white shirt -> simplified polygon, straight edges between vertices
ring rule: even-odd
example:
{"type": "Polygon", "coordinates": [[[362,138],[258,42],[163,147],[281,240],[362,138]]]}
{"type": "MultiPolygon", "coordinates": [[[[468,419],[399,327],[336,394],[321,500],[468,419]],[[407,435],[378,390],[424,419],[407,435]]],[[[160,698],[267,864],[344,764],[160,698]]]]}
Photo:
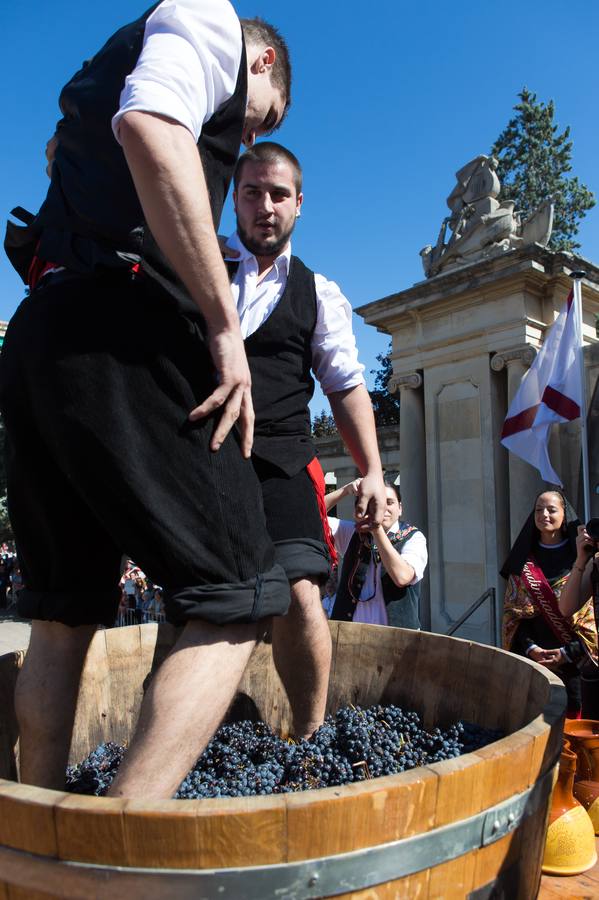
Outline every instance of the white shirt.
{"type": "Polygon", "coordinates": [[[135,67],[127,77],[120,98],[120,108],[111,121],[115,137],[119,141],[119,123],[125,113],[133,110],[163,115],[186,127],[198,142],[204,124],[235,91],[242,51],[242,35],[240,22],[229,0],[164,0],[146,21],[142,50],[135,67]]]}
{"type": "MultiPolygon", "coordinates": [[[[311,343],[313,371],[325,394],[348,389],[364,382],[364,367],[358,360],[357,348],[352,329],[352,308],[337,284],[315,273],[315,284],[317,307],[317,319],[311,343]]],[[[291,244],[277,257],[270,272],[258,283],[258,266],[256,258],[241,242],[235,233],[226,243],[239,252],[240,256],[234,260],[239,266],[231,287],[240,319],[242,335],[244,339],[256,331],[274,310],[284,291],[287,281],[291,255],[291,244]]]]}
{"type": "MultiPolygon", "coordinates": [[[[384,600],[381,580],[382,566],[376,565],[373,560],[369,566],[352,621],[373,624],[389,624],[384,600]],[[361,600],[368,597],[373,597],[369,600],[361,600]]],[[[400,555],[414,570],[414,577],[409,584],[414,585],[422,579],[428,560],[426,537],[419,531],[415,531],[408,539],[402,549],[400,555]]],[[[353,521],[343,520],[333,517],[327,517],[334,538],[337,551],[341,555],[345,554],[355,530],[355,525],[353,521]]],[[[397,520],[388,531],[395,532],[400,528],[397,520]]]]}

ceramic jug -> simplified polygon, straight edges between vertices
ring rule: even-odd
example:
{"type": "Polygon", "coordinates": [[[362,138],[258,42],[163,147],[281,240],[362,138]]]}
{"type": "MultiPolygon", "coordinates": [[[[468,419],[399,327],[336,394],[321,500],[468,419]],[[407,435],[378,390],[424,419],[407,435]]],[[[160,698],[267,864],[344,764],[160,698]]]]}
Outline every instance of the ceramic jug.
{"type": "Polygon", "coordinates": [[[599,721],[591,720],[579,720],[575,722],[566,722],[565,730],[571,743],[577,754],[577,776],[574,783],[574,795],[581,803],[587,811],[593,824],[595,834],[599,834],[599,721]]]}
{"type": "Polygon", "coordinates": [[[546,874],[575,875],[584,872],[593,867],[597,861],[594,830],[590,817],[580,802],[574,797],[573,788],[578,756],[573,751],[564,748],[561,754],[557,779],[554,787],[542,869],[546,874]]]}

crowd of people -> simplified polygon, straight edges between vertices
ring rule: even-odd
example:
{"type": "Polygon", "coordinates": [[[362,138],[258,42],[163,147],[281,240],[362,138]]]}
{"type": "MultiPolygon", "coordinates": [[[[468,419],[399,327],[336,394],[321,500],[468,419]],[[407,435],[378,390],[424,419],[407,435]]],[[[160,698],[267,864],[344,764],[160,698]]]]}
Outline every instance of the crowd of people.
{"type": "Polygon", "coordinates": [[[23,580],[14,542],[3,542],[0,546],[0,610],[5,609],[9,610],[16,606],[20,590],[23,588],[23,580]]]}
{"type": "Polygon", "coordinates": [[[154,584],[144,572],[129,559],[120,581],[121,596],[115,625],[119,626],[166,621],[163,598],[163,591],[161,586],[154,584]]]}
{"type": "MultiPolygon", "coordinates": [[[[503,648],[536,661],[557,674],[566,685],[568,718],[599,718],[599,675],[598,640],[593,593],[593,560],[597,546],[560,490],[540,493],[500,572],[507,582],[503,610],[503,648]]],[[[331,572],[320,592],[327,618],[420,629],[419,609],[420,589],[428,560],[425,534],[404,520],[400,493],[396,485],[386,484],[387,508],[381,526],[361,534],[355,520],[344,520],[329,515],[331,572]]],[[[166,621],[162,587],[154,583],[132,560],[128,560],[119,583],[121,595],[114,627],[166,621]]],[[[14,542],[0,544],[0,609],[14,610],[24,582],[14,542]]],[[[325,495],[326,510],[331,511],[344,496],[358,496],[359,478],[325,495]]]]}
{"type": "MultiPolygon", "coordinates": [[[[116,620],[113,625],[118,626],[166,621],[163,598],[163,591],[161,586],[153,583],[149,577],[129,559],[119,583],[121,594],[116,620]]],[[[12,613],[16,611],[19,593],[23,587],[23,577],[14,541],[10,541],[0,544],[0,608],[12,613]]]]}

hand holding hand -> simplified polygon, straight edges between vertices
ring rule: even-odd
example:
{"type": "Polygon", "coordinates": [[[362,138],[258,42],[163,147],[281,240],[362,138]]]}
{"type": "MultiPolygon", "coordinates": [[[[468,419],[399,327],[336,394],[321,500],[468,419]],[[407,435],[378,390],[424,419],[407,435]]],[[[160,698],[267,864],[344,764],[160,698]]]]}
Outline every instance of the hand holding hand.
{"type": "Polygon", "coordinates": [[[386,492],[382,474],[380,472],[372,475],[368,474],[358,481],[357,499],[355,510],[356,526],[358,531],[373,531],[381,526],[386,505],[386,492]]]}

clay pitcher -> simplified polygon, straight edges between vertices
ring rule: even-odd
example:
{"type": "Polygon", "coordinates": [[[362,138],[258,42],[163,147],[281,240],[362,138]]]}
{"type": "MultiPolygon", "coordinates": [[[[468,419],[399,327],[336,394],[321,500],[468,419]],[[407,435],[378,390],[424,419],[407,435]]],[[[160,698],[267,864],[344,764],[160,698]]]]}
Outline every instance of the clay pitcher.
{"type": "Polygon", "coordinates": [[[579,720],[574,734],[569,738],[575,745],[577,752],[578,759],[577,778],[574,784],[574,795],[581,803],[587,811],[593,824],[595,834],[599,834],[599,721],[591,720],[579,720]]]}
{"type": "Polygon", "coordinates": [[[564,726],[564,738],[570,742],[572,750],[576,753],[578,758],[576,780],[595,780],[592,774],[593,770],[591,760],[585,748],[584,739],[595,734],[599,734],[599,721],[588,719],[581,719],[579,720],[566,720],[564,726]]]}
{"type": "Polygon", "coordinates": [[[554,875],[575,875],[586,871],[594,866],[597,860],[594,831],[590,817],[580,802],[574,797],[573,788],[577,762],[576,754],[571,750],[563,749],[561,754],[558,775],[554,788],[542,868],[543,872],[554,875]]]}

